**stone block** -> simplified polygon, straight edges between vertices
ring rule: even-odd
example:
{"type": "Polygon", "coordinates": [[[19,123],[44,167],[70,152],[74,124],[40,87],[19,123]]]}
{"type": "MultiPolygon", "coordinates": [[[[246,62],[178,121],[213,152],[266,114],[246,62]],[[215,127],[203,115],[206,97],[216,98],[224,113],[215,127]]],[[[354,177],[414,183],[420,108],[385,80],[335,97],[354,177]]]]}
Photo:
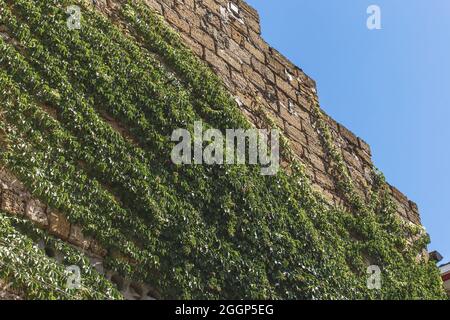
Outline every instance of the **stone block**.
{"type": "Polygon", "coordinates": [[[294,87],[288,82],[278,75],[275,76],[276,80],[276,84],[289,98],[294,100],[295,102],[297,99],[297,93],[294,87]]]}
{"type": "Polygon", "coordinates": [[[2,211],[21,216],[23,216],[25,212],[25,204],[23,198],[19,195],[11,190],[6,189],[1,191],[1,207],[2,211]]]}
{"type": "Polygon", "coordinates": [[[190,24],[184,20],[179,17],[178,13],[168,8],[165,8],[164,13],[165,18],[174,26],[181,31],[185,33],[189,33],[190,29],[190,24]]]}
{"type": "Polygon", "coordinates": [[[244,48],[254,57],[258,59],[260,62],[265,63],[265,56],[264,52],[257,48],[252,44],[250,42],[246,41],[244,44],[244,48]]]}
{"type": "Polygon", "coordinates": [[[242,68],[244,77],[260,89],[264,91],[265,89],[266,84],[264,78],[250,67],[251,66],[243,65],[242,68]]]}
{"type": "Polygon", "coordinates": [[[56,211],[48,209],[47,212],[47,216],[49,224],[49,232],[59,238],[65,240],[67,240],[69,236],[70,232],[70,224],[68,220],[60,213],[56,211]]]}
{"type": "Polygon", "coordinates": [[[227,64],[223,59],[218,56],[213,52],[207,49],[205,49],[205,60],[217,71],[221,74],[226,76],[229,77],[230,75],[229,68],[227,64]]]}
{"type": "Polygon", "coordinates": [[[285,127],[287,135],[292,139],[300,143],[305,146],[307,146],[307,139],[304,133],[297,128],[293,126],[288,123],[285,123],[285,127]]]}
{"type": "Polygon", "coordinates": [[[82,230],[79,226],[73,225],[71,225],[69,238],[69,242],[85,250],[89,248],[91,243],[91,239],[88,239],[90,238],[84,236],[82,230]]]}
{"type": "Polygon", "coordinates": [[[48,224],[48,220],[46,212],[46,206],[43,204],[38,200],[34,200],[32,199],[27,202],[26,206],[25,215],[31,220],[38,225],[42,227],[47,227],[49,223],[48,224]]]}
{"type": "Polygon", "coordinates": [[[339,125],[339,131],[340,133],[345,139],[351,143],[356,146],[359,146],[358,138],[350,131],[342,125],[339,125]]]}
{"type": "Polygon", "coordinates": [[[212,51],[215,51],[215,45],[213,37],[209,35],[209,34],[198,28],[192,28],[191,33],[192,38],[205,47],[212,51]]]}
{"type": "Polygon", "coordinates": [[[203,55],[203,46],[202,46],[197,42],[190,37],[190,36],[183,34],[181,34],[182,39],[183,41],[197,56],[202,57],[203,55]]]}

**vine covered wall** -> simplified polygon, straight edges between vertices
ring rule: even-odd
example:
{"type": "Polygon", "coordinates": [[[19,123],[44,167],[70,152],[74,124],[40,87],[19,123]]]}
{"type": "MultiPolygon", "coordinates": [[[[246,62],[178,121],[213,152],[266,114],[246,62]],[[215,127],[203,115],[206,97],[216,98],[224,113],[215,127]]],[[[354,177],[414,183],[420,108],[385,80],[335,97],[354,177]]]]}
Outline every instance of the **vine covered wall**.
{"type": "Polygon", "coordinates": [[[110,283],[118,284],[91,266],[87,256],[98,254],[105,269],[134,283],[146,283],[155,298],[300,299],[387,299],[445,298],[437,267],[422,255],[428,238],[420,225],[416,206],[384,181],[383,177],[372,168],[369,146],[325,115],[318,105],[314,82],[261,40],[256,12],[241,1],[237,11],[221,1],[98,1],[94,7],[91,1],[0,0],[0,119],[1,163],[4,168],[0,222],[0,277],[25,298],[120,298],[124,296],[110,283]],[[218,128],[280,127],[284,133],[282,148],[285,169],[274,176],[261,176],[258,166],[178,166],[170,161],[172,130],[179,128],[192,129],[196,120],[202,120],[205,127],[218,128]],[[81,266],[85,287],[81,291],[66,289],[64,267],[72,264],[81,266]],[[383,270],[382,290],[368,290],[367,265],[377,265],[383,270]],[[68,30],[66,8],[75,4],[82,8],[81,30],[68,30]],[[43,240],[57,255],[33,245],[43,240]]]}

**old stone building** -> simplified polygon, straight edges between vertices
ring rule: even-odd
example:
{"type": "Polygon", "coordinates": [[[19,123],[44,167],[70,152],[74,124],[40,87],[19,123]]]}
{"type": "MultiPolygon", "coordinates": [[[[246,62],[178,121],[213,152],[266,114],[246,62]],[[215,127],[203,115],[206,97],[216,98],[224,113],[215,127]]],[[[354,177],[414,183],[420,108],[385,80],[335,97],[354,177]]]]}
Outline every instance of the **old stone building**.
{"type": "MultiPolygon", "coordinates": [[[[115,290],[128,299],[211,297],[236,297],[226,273],[204,264],[212,245],[229,249],[223,256],[238,255],[240,245],[232,242],[239,227],[248,225],[251,218],[227,218],[224,224],[211,222],[211,238],[204,238],[198,233],[209,219],[210,209],[215,205],[225,217],[250,203],[248,211],[260,212],[251,207],[252,196],[240,202],[232,196],[221,195],[220,201],[195,193],[216,186],[206,178],[195,184],[195,190],[186,191],[178,179],[208,176],[209,172],[190,174],[172,166],[158,152],[150,153],[166,141],[171,122],[187,123],[167,101],[182,105],[188,117],[192,109],[207,121],[228,125],[234,116],[219,116],[211,102],[229,103],[213,79],[218,79],[231,100],[250,123],[257,127],[276,126],[283,132],[292,151],[293,158],[283,157],[283,166],[290,172],[290,163],[297,161],[302,164],[306,179],[324,202],[319,208],[338,208],[344,212],[354,211],[353,199],[370,204],[370,210],[378,210],[385,203],[377,198],[375,205],[371,202],[379,187],[368,144],[320,110],[315,81],[262,39],[259,15],[252,7],[240,0],[143,0],[144,9],[127,1],[112,0],[74,1],[83,15],[79,35],[63,34],[49,27],[53,17],[76,17],[70,9],[23,0],[12,3],[0,0],[0,7],[4,14],[0,21],[1,50],[9,60],[0,58],[2,84],[8,97],[28,93],[27,98],[0,101],[6,108],[23,102],[23,114],[6,114],[0,138],[7,156],[0,172],[1,211],[22,221],[31,221],[37,230],[29,242],[35,244],[37,257],[44,251],[46,257],[58,262],[82,260],[73,257],[80,253],[88,262],[89,284],[94,298],[115,297],[115,290]],[[346,196],[335,173],[338,169],[347,172],[355,196],[346,196]],[[159,256],[152,237],[174,241],[159,256]],[[183,210],[187,214],[172,224],[164,212],[183,210]],[[190,272],[198,277],[198,283],[186,283],[184,276],[190,272]],[[149,99],[162,109],[156,112],[146,109],[149,99]],[[221,242],[201,243],[216,237],[215,232],[228,240],[221,242]],[[57,251],[66,245],[77,252],[64,255],[57,251]],[[166,254],[169,250],[179,250],[180,262],[166,254]],[[160,165],[154,176],[149,178],[149,164],[160,165]],[[29,24],[26,30],[18,28],[14,18],[29,24]],[[202,61],[213,71],[212,76],[195,62],[202,61]],[[184,198],[182,204],[172,207],[177,195],[184,198]],[[335,153],[341,155],[342,167],[336,166],[335,153]],[[200,224],[193,231],[182,221],[200,224]],[[170,110],[170,117],[163,119],[162,110],[170,110]],[[116,168],[116,163],[127,164],[128,168],[116,168]],[[144,136],[156,128],[159,134],[144,136]],[[19,67],[25,61],[30,69],[19,67]],[[28,100],[36,101],[36,105],[27,105],[28,100]],[[141,260],[149,267],[138,267],[141,260]],[[330,133],[327,141],[324,126],[330,133]],[[328,143],[334,146],[331,153],[328,143]]],[[[420,230],[413,236],[409,235],[400,240],[408,245],[423,234],[418,206],[393,186],[388,185],[389,198],[403,225],[420,230]]],[[[311,293],[292,284],[303,283],[287,271],[283,276],[280,269],[265,272],[267,281],[254,286],[265,289],[251,297],[251,290],[241,292],[244,297],[277,298],[268,283],[288,282],[294,293],[284,298],[315,298],[311,293]],[[272,279],[272,272],[281,280],[272,279]]],[[[346,276],[382,259],[372,258],[369,246],[355,257],[349,252],[339,262],[351,260],[346,276]]],[[[277,233],[272,223],[266,229],[253,231],[256,239],[268,237],[270,244],[285,243],[283,232],[277,233]]],[[[417,268],[427,268],[434,289],[437,270],[429,266],[424,245],[416,253],[417,268]]],[[[322,230],[318,234],[337,232],[361,242],[377,232],[360,230],[322,230]]],[[[307,283],[324,282],[312,261],[312,266],[302,266],[310,272],[298,277],[307,283]]],[[[5,223],[5,232],[0,235],[6,239],[14,226],[25,224],[14,221],[5,223]]],[[[21,293],[19,288],[2,292],[0,297],[12,298],[21,293]]],[[[358,280],[342,280],[344,284],[364,286],[364,273],[358,280]]],[[[324,288],[322,298],[345,298],[343,293],[330,293],[324,288]]],[[[290,268],[297,263],[284,256],[285,248],[277,253],[290,268]]],[[[301,240],[292,240],[292,254],[300,252],[301,240]]],[[[246,195],[253,186],[239,186],[240,193],[246,195]]],[[[5,256],[5,261],[10,261],[15,252],[14,246],[5,256]]],[[[50,287],[64,297],[71,291],[50,287]]],[[[309,207],[300,212],[319,215],[309,207]]],[[[242,230],[243,243],[252,242],[242,230]]],[[[273,208],[285,208],[273,199],[273,208]]],[[[343,252],[347,245],[336,240],[343,252]]],[[[260,271],[241,262],[256,274],[260,271]]],[[[56,20],[62,29],[66,21],[56,20]]],[[[9,270],[6,274],[9,281],[13,273],[9,270]]],[[[320,245],[330,248],[325,239],[320,245]]],[[[31,296],[24,287],[22,295],[31,296]]],[[[441,294],[433,291],[427,298],[441,294]]],[[[234,174],[228,172],[215,179],[234,174]]],[[[320,237],[313,232],[310,238],[320,237]]]]}

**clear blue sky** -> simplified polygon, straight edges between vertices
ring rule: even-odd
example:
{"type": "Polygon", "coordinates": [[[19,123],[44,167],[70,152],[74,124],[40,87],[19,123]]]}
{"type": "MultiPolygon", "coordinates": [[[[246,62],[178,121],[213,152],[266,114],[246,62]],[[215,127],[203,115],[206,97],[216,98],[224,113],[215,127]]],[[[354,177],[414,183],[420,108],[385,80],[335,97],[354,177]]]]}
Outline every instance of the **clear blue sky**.
{"type": "Polygon", "coordinates": [[[383,171],[389,182],[397,187],[411,199],[418,203],[424,225],[432,238],[431,250],[438,250],[444,255],[445,261],[450,261],[450,92],[450,0],[248,0],[246,1],[260,12],[263,34],[266,41],[289,58],[317,82],[321,105],[325,111],[371,145],[375,165],[383,171]],[[368,6],[374,4],[381,7],[382,30],[368,30],[366,26],[368,6]]]}

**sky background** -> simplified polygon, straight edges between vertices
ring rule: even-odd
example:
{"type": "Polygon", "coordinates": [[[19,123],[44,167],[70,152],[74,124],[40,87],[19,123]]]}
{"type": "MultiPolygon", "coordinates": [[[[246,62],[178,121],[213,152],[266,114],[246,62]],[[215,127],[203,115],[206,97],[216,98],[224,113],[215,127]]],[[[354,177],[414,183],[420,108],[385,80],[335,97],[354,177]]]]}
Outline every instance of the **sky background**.
{"type": "Polygon", "coordinates": [[[280,51],[316,81],[322,108],[332,117],[369,143],[372,149],[374,163],[385,175],[388,181],[419,205],[422,221],[432,239],[429,250],[438,250],[444,257],[444,262],[450,261],[450,170],[450,0],[444,0],[268,0],[246,0],[260,12],[263,37],[272,46],[280,51]],[[369,30],[366,26],[368,5],[377,4],[381,9],[382,30],[369,30]]]}

